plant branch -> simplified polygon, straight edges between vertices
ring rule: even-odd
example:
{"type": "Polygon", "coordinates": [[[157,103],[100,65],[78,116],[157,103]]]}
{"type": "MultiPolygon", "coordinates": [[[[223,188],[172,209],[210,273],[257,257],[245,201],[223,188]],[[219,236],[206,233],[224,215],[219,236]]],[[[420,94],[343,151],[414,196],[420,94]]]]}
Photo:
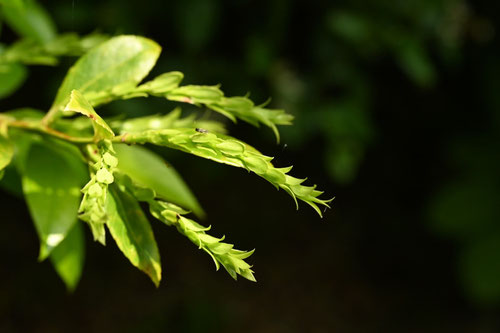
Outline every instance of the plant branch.
{"type": "Polygon", "coordinates": [[[20,128],[21,129],[33,131],[51,136],[70,142],[74,143],[83,144],[93,143],[94,139],[91,137],[79,137],[71,136],[65,133],[56,130],[45,125],[41,122],[26,121],[20,120],[16,120],[12,121],[8,121],[7,126],[12,127],[20,128]]]}

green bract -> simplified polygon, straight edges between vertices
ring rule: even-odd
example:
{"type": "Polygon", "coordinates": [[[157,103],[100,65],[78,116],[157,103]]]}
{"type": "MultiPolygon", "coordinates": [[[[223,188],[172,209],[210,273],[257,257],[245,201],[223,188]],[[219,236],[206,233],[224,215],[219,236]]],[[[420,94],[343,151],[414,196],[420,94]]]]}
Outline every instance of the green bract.
{"type": "Polygon", "coordinates": [[[141,143],[139,144],[150,143],[176,149],[218,162],[247,169],[267,180],[278,188],[281,188],[288,192],[294,199],[300,199],[313,207],[321,217],[321,211],[317,204],[328,207],[329,200],[324,200],[317,197],[324,192],[315,190],[315,186],[307,186],[301,185],[306,179],[298,179],[287,174],[292,168],[275,168],[271,162],[272,158],[267,156],[263,155],[254,148],[245,143],[222,134],[204,132],[200,133],[195,129],[174,129],[150,130],[139,133],[124,134],[119,141],[129,144],[141,143]]]}
{"type": "Polygon", "coordinates": [[[181,109],[177,108],[169,113],[132,119],[123,118],[108,120],[94,110],[97,106],[119,99],[154,96],[215,110],[234,121],[240,119],[256,126],[263,124],[271,128],[279,139],[277,125],[289,125],[293,117],[282,110],[267,109],[264,105],[256,105],[246,96],[226,97],[219,86],[180,85],[184,74],[174,71],[162,74],[141,84],[157,61],[161,48],[153,40],[136,36],[118,36],[103,42],[102,38],[79,38],[73,35],[58,36],[41,8],[33,1],[3,1],[7,22],[22,35],[31,39],[17,43],[0,54],[0,83],[4,80],[11,82],[0,89],[0,98],[14,91],[22,82],[24,66],[31,63],[54,64],[60,55],[77,54],[89,49],[68,71],[50,109],[44,114],[36,110],[22,109],[0,114],[0,178],[5,172],[5,178],[0,184],[14,192],[17,176],[21,181],[23,191],[40,240],[40,261],[49,258],[70,291],[76,287],[82,271],[84,256],[83,220],[90,227],[94,240],[106,245],[106,228],[121,251],[133,265],[146,273],[158,287],[161,279],[161,264],[159,251],[149,222],[139,203],[148,208],[153,217],[178,231],[212,258],[218,270],[221,265],[235,280],[238,275],[256,282],[251,266],[245,261],[254,252],[238,250],[232,245],[208,234],[210,228],[197,223],[189,216],[191,212],[199,218],[205,218],[205,211],[174,167],[160,156],[136,144],[151,144],[178,150],[217,162],[242,168],[259,176],[289,193],[295,201],[300,200],[310,204],[321,217],[321,206],[328,207],[329,200],[318,198],[323,193],[312,186],[303,186],[304,180],[288,175],[292,167],[278,168],[271,163],[272,159],[244,142],[226,135],[224,125],[214,120],[200,120],[195,116],[181,117],[181,109]],[[29,15],[36,15],[37,19],[29,20],[29,15]]]}

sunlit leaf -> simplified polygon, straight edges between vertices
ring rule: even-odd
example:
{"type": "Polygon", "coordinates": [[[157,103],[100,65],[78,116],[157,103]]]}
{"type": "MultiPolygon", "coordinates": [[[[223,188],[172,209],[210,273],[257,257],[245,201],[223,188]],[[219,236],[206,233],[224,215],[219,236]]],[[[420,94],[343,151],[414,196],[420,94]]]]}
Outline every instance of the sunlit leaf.
{"type": "Polygon", "coordinates": [[[69,101],[64,110],[65,111],[72,111],[80,113],[91,119],[94,128],[96,141],[103,139],[111,139],[114,135],[113,131],[103,119],[97,114],[93,108],[81,93],[77,90],[72,90],[69,101]]]}
{"type": "MultiPolygon", "coordinates": [[[[0,182],[1,187],[8,192],[20,198],[24,197],[22,186],[21,175],[23,172],[29,149],[32,143],[36,141],[37,137],[36,135],[14,129],[9,129],[9,141],[10,139],[13,146],[14,154],[12,160],[8,166],[3,169],[4,175],[0,182]]],[[[17,114],[17,110],[13,112],[8,112],[9,116],[12,114],[17,114]]],[[[24,110],[19,110],[19,113],[24,113],[24,110]]]]}
{"type": "Polygon", "coordinates": [[[73,291],[76,287],[80,279],[83,268],[85,253],[85,249],[83,228],[80,222],[76,222],[63,241],[53,249],[50,255],[50,259],[56,271],[63,281],[69,291],[73,291]]]}
{"type": "Polygon", "coordinates": [[[77,160],[72,160],[72,155],[64,154],[57,150],[38,143],[31,146],[27,158],[24,174],[22,179],[23,191],[41,243],[39,260],[45,259],[51,252],[66,236],[77,220],[77,213],[81,195],[80,189],[87,176],[84,165],[77,160]]]}
{"type": "Polygon", "coordinates": [[[284,110],[274,109],[266,109],[263,105],[257,106],[246,96],[225,97],[219,86],[187,85],[178,87],[180,82],[183,78],[183,74],[179,72],[169,72],[160,75],[154,79],[136,87],[134,84],[123,84],[117,85],[111,89],[85,93],[86,97],[93,105],[97,105],[110,102],[118,99],[127,99],[137,97],[157,96],[166,98],[170,100],[207,107],[229,118],[235,123],[238,118],[255,126],[263,124],[271,128],[279,142],[279,133],[276,125],[291,125],[293,119],[293,115],[287,114],[284,110]]]}
{"type": "Polygon", "coordinates": [[[137,201],[129,194],[121,191],[115,187],[111,187],[110,195],[107,196],[107,204],[108,220],[107,225],[111,234],[121,251],[130,261],[135,266],[147,274],[157,287],[161,279],[161,265],[159,252],[156,243],[150,224],[140,207],[137,201]]]}
{"type": "Polygon", "coordinates": [[[149,72],[156,62],[161,50],[160,46],[150,39],[136,36],[120,36],[111,39],[95,48],[90,51],[78,60],[74,66],[70,69],[61,86],[51,109],[60,109],[64,107],[69,100],[70,94],[73,89],[77,89],[83,94],[94,92],[106,91],[120,85],[128,83],[132,85],[138,84],[149,72]]]}
{"type": "Polygon", "coordinates": [[[199,217],[203,217],[205,214],[196,198],[181,177],[171,165],[166,163],[161,157],[150,151],[141,147],[135,146],[129,146],[122,144],[116,144],[115,149],[118,159],[118,169],[122,172],[126,174],[139,184],[154,190],[160,198],[176,204],[192,211],[199,217]]]}

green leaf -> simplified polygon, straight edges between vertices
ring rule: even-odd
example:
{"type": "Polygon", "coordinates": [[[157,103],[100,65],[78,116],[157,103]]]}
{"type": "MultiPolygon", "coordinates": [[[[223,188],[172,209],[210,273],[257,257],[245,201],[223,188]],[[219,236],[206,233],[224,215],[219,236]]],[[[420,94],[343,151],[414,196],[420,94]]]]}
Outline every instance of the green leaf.
{"type": "Polygon", "coordinates": [[[129,146],[122,144],[116,144],[114,146],[118,159],[118,170],[126,174],[141,186],[147,187],[153,189],[159,197],[165,200],[176,204],[192,211],[199,217],[204,217],[205,214],[196,198],[181,177],[172,166],[166,163],[161,157],[150,151],[141,147],[135,146],[129,146]]]}
{"type": "Polygon", "coordinates": [[[3,9],[4,18],[8,25],[21,36],[31,39],[41,43],[51,41],[57,34],[55,26],[47,11],[34,0],[25,0],[24,8],[17,6],[5,6],[3,9]]]}
{"type": "Polygon", "coordinates": [[[96,141],[104,139],[110,139],[114,137],[114,133],[105,121],[97,114],[93,108],[81,93],[77,90],[72,90],[70,97],[70,100],[63,111],[72,111],[80,113],[86,116],[91,119],[94,127],[94,137],[96,141]]]}
{"type": "Polygon", "coordinates": [[[17,197],[23,201],[24,197],[22,190],[22,185],[21,178],[13,163],[1,171],[3,174],[2,178],[0,178],[0,187],[8,193],[17,197]]]}
{"type": "Polygon", "coordinates": [[[13,155],[14,153],[13,144],[6,138],[1,135],[0,136],[0,171],[4,171],[5,167],[9,165],[12,160],[13,155]]]}
{"type": "Polygon", "coordinates": [[[129,259],[132,264],[147,274],[157,287],[161,279],[161,266],[160,257],[156,242],[149,222],[140,207],[137,201],[128,193],[122,192],[113,186],[107,198],[107,204],[108,220],[107,225],[110,232],[123,254],[129,259]]]}
{"type": "MultiPolygon", "coordinates": [[[[13,146],[14,154],[11,163],[2,171],[5,171],[4,176],[0,182],[0,186],[5,190],[23,200],[24,196],[22,188],[22,175],[31,144],[40,138],[35,134],[20,130],[16,128],[9,128],[9,141],[10,139],[13,146]]],[[[10,116],[13,114],[24,113],[24,110],[6,112],[10,116]]]]}
{"type": "Polygon", "coordinates": [[[15,63],[8,63],[0,65],[0,99],[7,97],[13,93],[22,85],[25,80],[27,76],[27,70],[25,66],[21,64],[15,63]]]}
{"type": "Polygon", "coordinates": [[[64,240],[54,249],[50,255],[50,259],[56,271],[63,281],[70,292],[76,288],[81,276],[83,268],[85,253],[85,249],[83,227],[78,221],[69,232],[64,240]]]}
{"type": "Polygon", "coordinates": [[[134,85],[138,84],[149,72],[156,62],[161,50],[160,46],[150,39],[136,36],[118,36],[103,43],[90,51],[78,60],[74,66],[70,69],[61,86],[51,109],[58,110],[64,107],[69,100],[70,94],[73,89],[77,89],[83,94],[108,90],[120,85],[127,83],[134,85]]]}
{"type": "Polygon", "coordinates": [[[73,160],[72,155],[63,153],[46,144],[37,143],[32,145],[29,151],[22,180],[23,191],[41,243],[39,260],[44,260],[51,252],[66,236],[77,220],[77,213],[81,196],[80,189],[87,176],[84,165],[77,160],[73,160]]]}
{"type": "Polygon", "coordinates": [[[45,50],[47,44],[40,44],[40,42],[30,39],[22,39],[10,45],[0,56],[0,63],[21,63],[27,65],[40,65],[53,66],[57,64],[58,60],[56,56],[50,53],[45,50]]]}

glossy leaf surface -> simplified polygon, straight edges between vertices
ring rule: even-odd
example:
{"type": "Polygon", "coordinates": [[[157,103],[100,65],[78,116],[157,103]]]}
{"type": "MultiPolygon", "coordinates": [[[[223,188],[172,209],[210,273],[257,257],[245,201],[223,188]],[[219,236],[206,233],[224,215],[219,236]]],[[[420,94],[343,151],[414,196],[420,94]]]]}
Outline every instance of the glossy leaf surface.
{"type": "Polygon", "coordinates": [[[64,240],[56,247],[54,249],[50,255],[50,259],[56,271],[63,281],[69,291],[73,291],[76,287],[80,279],[82,273],[84,261],[85,253],[84,235],[82,223],[77,221],[64,240]]]}
{"type": "Polygon", "coordinates": [[[161,266],[160,257],[156,242],[149,222],[140,207],[137,201],[128,193],[122,192],[115,187],[110,187],[112,189],[107,197],[108,228],[113,238],[122,252],[130,261],[135,266],[147,274],[157,287],[161,279],[161,266]]]}
{"type": "Polygon", "coordinates": [[[65,111],[72,111],[80,113],[87,117],[91,119],[94,128],[95,136],[96,141],[103,139],[108,139],[113,138],[114,134],[112,130],[104,120],[96,113],[94,109],[85,98],[78,90],[72,90],[69,101],[64,110],[65,111]]]}
{"type": "Polygon", "coordinates": [[[89,92],[98,92],[108,90],[124,84],[134,86],[140,82],[149,72],[156,62],[161,50],[160,46],[153,41],[142,37],[134,36],[120,36],[111,39],[95,48],[90,51],[78,60],[74,66],[70,69],[59,90],[53,105],[51,109],[58,109],[62,108],[67,104],[70,94],[73,89],[77,89],[84,95],[89,92]]]}
{"type": "Polygon", "coordinates": [[[140,185],[154,190],[159,197],[165,200],[176,204],[192,211],[199,217],[203,217],[205,214],[198,201],[184,181],[172,166],[164,161],[161,157],[150,151],[144,148],[136,146],[129,146],[122,144],[116,144],[115,149],[118,159],[118,169],[129,176],[140,185]]]}
{"type": "Polygon", "coordinates": [[[28,154],[22,181],[24,194],[41,243],[39,260],[45,259],[51,252],[66,236],[77,220],[77,213],[81,196],[80,189],[87,176],[84,165],[71,159],[71,157],[45,145],[37,144],[31,146],[28,154]]]}

